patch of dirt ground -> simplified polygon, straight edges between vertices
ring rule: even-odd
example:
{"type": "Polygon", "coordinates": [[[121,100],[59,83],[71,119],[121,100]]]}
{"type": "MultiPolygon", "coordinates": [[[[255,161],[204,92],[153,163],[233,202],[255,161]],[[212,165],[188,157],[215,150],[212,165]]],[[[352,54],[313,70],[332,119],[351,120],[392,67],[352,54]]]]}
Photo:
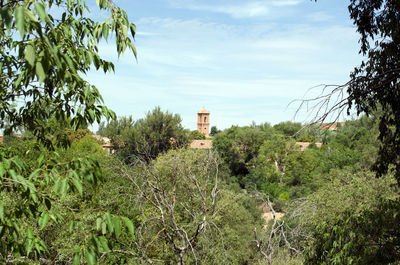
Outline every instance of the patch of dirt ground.
{"type": "MultiPolygon", "coordinates": [[[[269,222],[274,219],[273,214],[273,213],[269,207],[265,204],[263,204],[258,207],[259,209],[262,213],[262,217],[265,221],[264,229],[266,229],[269,222]]],[[[282,212],[275,212],[275,218],[276,220],[280,220],[284,215],[284,213],[282,212]]]]}

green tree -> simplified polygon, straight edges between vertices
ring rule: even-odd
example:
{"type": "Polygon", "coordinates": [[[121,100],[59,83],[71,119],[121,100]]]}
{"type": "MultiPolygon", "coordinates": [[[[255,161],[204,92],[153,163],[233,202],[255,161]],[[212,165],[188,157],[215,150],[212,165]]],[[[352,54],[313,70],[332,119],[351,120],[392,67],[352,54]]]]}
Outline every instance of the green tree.
{"type": "Polygon", "coordinates": [[[143,207],[140,215],[141,225],[137,234],[139,251],[145,260],[155,261],[161,259],[167,264],[194,264],[198,262],[205,264],[246,264],[253,260],[254,252],[251,248],[252,229],[261,225],[260,213],[256,211],[256,203],[243,193],[237,193],[224,189],[225,184],[222,179],[224,173],[220,167],[221,161],[215,152],[203,150],[189,149],[177,149],[161,154],[149,164],[145,164],[140,174],[128,176],[136,190],[132,192],[141,195],[137,203],[143,207]],[[246,204],[251,210],[246,209],[246,204]]]}
{"type": "Polygon", "coordinates": [[[275,133],[274,129],[270,128],[271,127],[261,128],[256,126],[252,127],[243,127],[233,126],[216,135],[213,140],[213,149],[217,150],[228,166],[231,172],[231,175],[238,177],[239,182],[244,188],[245,184],[243,177],[249,173],[248,163],[258,155],[259,149],[265,140],[270,139],[275,133]]]}
{"type": "Polygon", "coordinates": [[[331,172],[330,181],[318,191],[310,196],[305,202],[299,202],[295,210],[301,213],[300,217],[303,228],[310,238],[305,258],[306,264],[385,264],[396,263],[400,257],[398,243],[398,221],[397,212],[398,203],[395,184],[396,180],[391,176],[385,176],[378,179],[374,177],[372,172],[359,172],[355,174],[346,170],[336,170],[331,172]]]}
{"type": "Polygon", "coordinates": [[[59,0],[41,1],[30,0],[18,1],[1,1],[1,16],[0,29],[1,43],[0,47],[1,61],[1,73],[0,118],[3,122],[6,118],[10,121],[11,127],[23,126],[31,131],[45,143],[50,144],[46,137],[51,129],[44,124],[49,118],[54,117],[60,121],[70,118],[73,125],[77,127],[96,121],[100,122],[101,116],[113,117],[114,113],[102,104],[102,98],[97,88],[86,81],[83,76],[93,66],[106,72],[112,71],[115,65],[99,57],[97,45],[102,38],[108,39],[115,32],[117,51],[119,55],[128,47],[135,53],[135,49],[128,34],[129,29],[133,37],[135,33],[135,25],[129,21],[126,13],[111,2],[106,0],[98,1],[100,9],[109,13],[110,17],[104,22],[96,22],[88,17],[88,8],[83,1],[63,1],[59,0]],[[25,102],[19,109],[14,111],[10,108],[11,104],[20,98],[24,98],[25,102]],[[61,17],[55,17],[47,10],[51,8],[59,8],[63,11],[61,17]]]}
{"type": "Polygon", "coordinates": [[[222,131],[218,130],[216,126],[212,126],[210,130],[210,134],[208,135],[213,136],[214,136],[220,132],[222,131]]]}
{"type": "Polygon", "coordinates": [[[186,145],[188,141],[187,133],[186,132],[181,124],[181,117],[177,114],[172,114],[167,111],[163,112],[159,107],[157,107],[146,114],[145,118],[136,121],[132,129],[128,125],[127,130],[121,131],[122,142],[121,147],[118,153],[127,163],[135,162],[139,159],[148,162],[157,157],[161,153],[168,151],[170,149],[182,147],[186,145]]]}
{"type": "MultiPolygon", "coordinates": [[[[124,10],[107,0],[97,0],[99,8],[110,16],[104,23],[91,20],[89,10],[84,1],[45,0],[8,0],[0,2],[0,127],[9,126],[11,130],[21,126],[32,132],[38,139],[48,147],[52,147],[54,138],[50,136],[55,129],[45,123],[53,118],[59,124],[69,120],[74,128],[80,128],[95,121],[100,121],[101,117],[110,118],[116,115],[104,105],[99,90],[85,80],[85,74],[93,67],[108,72],[114,69],[113,64],[101,58],[98,53],[98,42],[102,39],[108,39],[114,32],[118,55],[129,48],[136,54],[132,39],[135,33],[135,25],[130,22],[124,10]],[[24,103],[13,109],[13,104],[21,99],[24,103]],[[58,9],[60,16],[55,16],[50,10],[58,9]]],[[[85,185],[96,186],[103,178],[97,161],[89,157],[75,158],[69,161],[63,161],[58,152],[38,154],[34,163],[28,164],[12,148],[1,147],[0,155],[0,263],[28,263],[43,258],[48,248],[40,232],[51,223],[63,223],[62,212],[66,209],[57,207],[68,194],[76,193],[83,197],[85,185]]],[[[70,261],[76,264],[82,262],[96,264],[96,256],[107,249],[107,242],[103,236],[98,237],[94,235],[92,244],[82,249],[78,247],[70,261]]],[[[105,232],[115,234],[114,223],[119,223],[116,219],[110,222],[105,232]]],[[[27,148],[25,152],[33,152],[27,148]]]]}
{"type": "Polygon", "coordinates": [[[398,1],[394,0],[389,0],[385,1],[379,0],[364,1],[358,0],[351,0],[348,9],[352,20],[360,36],[360,52],[365,58],[362,62],[350,75],[350,81],[343,86],[335,87],[333,91],[327,97],[326,104],[335,93],[342,93],[347,88],[348,97],[343,99],[339,105],[346,106],[346,101],[348,108],[348,115],[354,105],[358,115],[364,113],[369,115],[380,109],[382,111],[379,117],[379,139],[383,145],[380,146],[377,159],[373,169],[376,171],[378,176],[385,175],[393,164],[396,176],[400,184],[400,107],[400,97],[398,92],[400,87],[399,78],[400,80],[400,22],[399,18],[400,14],[400,5],[398,1]]]}
{"type": "Polygon", "coordinates": [[[293,136],[300,131],[302,127],[301,123],[297,123],[288,121],[284,122],[281,122],[273,126],[273,128],[282,133],[283,135],[288,136],[293,136]]]}
{"type": "Polygon", "coordinates": [[[134,132],[134,127],[135,123],[131,115],[128,117],[120,117],[119,119],[111,120],[109,123],[105,124],[105,122],[100,123],[98,132],[96,133],[99,135],[110,138],[113,145],[113,149],[118,150],[124,147],[126,143],[130,138],[134,132]]]}
{"type": "Polygon", "coordinates": [[[295,149],[294,141],[288,141],[283,135],[276,135],[269,140],[264,141],[264,142],[260,148],[258,156],[253,159],[250,163],[250,175],[246,178],[249,182],[254,181],[258,189],[264,192],[273,199],[276,199],[282,193],[287,191],[287,188],[285,184],[284,179],[286,173],[286,169],[288,165],[289,156],[292,155],[295,149]]]}
{"type": "Polygon", "coordinates": [[[188,132],[188,138],[190,141],[193,140],[205,140],[206,138],[205,134],[198,132],[200,131],[195,130],[188,132]]]}

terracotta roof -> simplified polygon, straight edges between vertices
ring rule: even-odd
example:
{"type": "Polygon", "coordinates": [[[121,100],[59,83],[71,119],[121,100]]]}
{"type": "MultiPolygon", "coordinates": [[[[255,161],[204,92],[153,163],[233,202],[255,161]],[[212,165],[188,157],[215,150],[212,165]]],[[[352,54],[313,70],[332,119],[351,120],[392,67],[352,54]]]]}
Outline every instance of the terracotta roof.
{"type": "Polygon", "coordinates": [[[320,129],[335,131],[338,129],[338,124],[341,127],[345,126],[345,122],[338,122],[334,123],[327,123],[321,124],[320,129]]]}
{"type": "Polygon", "coordinates": [[[209,115],[210,112],[204,109],[201,110],[197,113],[199,114],[204,113],[208,113],[209,115]]]}
{"type": "Polygon", "coordinates": [[[190,148],[199,149],[211,149],[212,145],[212,140],[193,140],[190,144],[190,148]]]}

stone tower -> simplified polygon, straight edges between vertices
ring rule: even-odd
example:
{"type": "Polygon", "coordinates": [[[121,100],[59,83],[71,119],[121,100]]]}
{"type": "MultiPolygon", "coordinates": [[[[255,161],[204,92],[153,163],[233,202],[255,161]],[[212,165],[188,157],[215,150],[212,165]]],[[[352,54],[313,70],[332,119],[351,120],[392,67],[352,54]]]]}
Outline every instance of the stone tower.
{"type": "Polygon", "coordinates": [[[205,134],[207,138],[208,136],[209,138],[209,120],[210,112],[204,109],[203,109],[198,112],[197,130],[201,133],[205,134]]]}

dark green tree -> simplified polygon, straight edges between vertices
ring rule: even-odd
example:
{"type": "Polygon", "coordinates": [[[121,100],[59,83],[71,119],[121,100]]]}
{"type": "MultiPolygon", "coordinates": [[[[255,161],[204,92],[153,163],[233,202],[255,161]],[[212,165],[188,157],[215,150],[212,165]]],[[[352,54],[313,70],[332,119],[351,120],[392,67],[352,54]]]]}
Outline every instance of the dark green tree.
{"type": "Polygon", "coordinates": [[[210,130],[210,136],[214,136],[220,132],[222,131],[218,130],[216,126],[212,126],[210,130]]]}
{"type": "Polygon", "coordinates": [[[206,138],[205,134],[201,133],[197,130],[193,130],[193,131],[188,132],[188,138],[190,141],[193,140],[205,140],[206,138]]]}
{"type": "Polygon", "coordinates": [[[289,121],[285,121],[287,122],[280,122],[272,127],[286,136],[293,136],[300,131],[302,127],[301,123],[297,123],[289,121]]]}
{"type": "Polygon", "coordinates": [[[374,167],[375,171],[380,175],[384,174],[388,171],[390,163],[395,166],[396,176],[400,184],[400,93],[400,5],[399,1],[393,0],[383,1],[379,0],[371,1],[359,1],[353,0],[349,6],[350,16],[353,20],[361,36],[360,41],[361,47],[360,52],[368,58],[351,72],[351,81],[348,87],[349,99],[348,97],[349,108],[354,104],[358,113],[364,112],[369,115],[378,108],[383,109],[379,120],[379,127],[380,133],[379,138],[382,143],[377,160],[374,167]]]}
{"type": "Polygon", "coordinates": [[[243,127],[233,126],[216,135],[213,140],[213,149],[217,150],[231,171],[231,175],[237,177],[240,184],[244,187],[247,181],[243,178],[249,173],[248,163],[257,156],[260,148],[264,141],[271,138],[275,134],[275,130],[270,127],[261,127],[256,126],[250,127],[249,126],[243,127]]]}
{"type": "MultiPolygon", "coordinates": [[[[336,93],[341,93],[347,89],[347,98],[342,98],[337,105],[330,110],[347,108],[348,115],[354,107],[358,115],[362,114],[373,115],[379,113],[377,117],[380,143],[377,157],[372,167],[377,176],[383,177],[387,174],[392,174],[400,185],[400,107],[400,40],[400,2],[396,0],[351,0],[348,7],[350,16],[360,36],[360,53],[366,58],[350,73],[350,81],[342,86],[336,87],[326,98],[325,103],[329,103],[336,93]]],[[[397,229],[399,206],[398,199],[384,198],[378,201],[379,206],[361,211],[351,210],[344,214],[342,219],[338,216],[332,219],[330,224],[324,222],[316,229],[315,240],[307,253],[307,263],[314,264],[383,264],[398,263],[399,257],[399,236],[397,229]]],[[[348,146],[352,145],[353,140],[361,142],[368,137],[369,132],[364,130],[358,130],[351,141],[341,141],[348,146]]],[[[360,200],[355,199],[353,194],[349,194],[358,204],[360,200]]],[[[374,185],[372,189],[378,189],[374,185]]]]}
{"type": "MultiPolygon", "coordinates": [[[[388,172],[392,164],[400,184],[400,107],[400,80],[400,3],[396,0],[351,0],[348,7],[350,16],[360,36],[360,52],[365,58],[358,67],[356,67],[350,75],[350,81],[343,85],[334,88],[321,103],[326,104],[331,111],[342,110],[347,106],[348,115],[355,107],[357,114],[365,113],[369,115],[380,109],[382,113],[379,117],[379,138],[381,144],[376,162],[373,167],[374,171],[380,176],[388,172]],[[335,95],[339,95],[338,103],[333,106],[328,104],[335,95]],[[347,89],[348,98],[341,97],[344,89],[347,89]]],[[[325,112],[321,120],[327,117],[325,112]]]]}
{"type": "Polygon", "coordinates": [[[181,124],[181,117],[177,114],[172,114],[167,111],[163,112],[159,107],[157,107],[146,114],[145,118],[136,121],[132,129],[126,126],[127,130],[121,132],[121,138],[123,142],[120,149],[119,154],[128,164],[134,162],[138,159],[148,162],[157,157],[159,153],[165,152],[170,149],[182,147],[186,145],[188,141],[187,133],[181,124]]]}

